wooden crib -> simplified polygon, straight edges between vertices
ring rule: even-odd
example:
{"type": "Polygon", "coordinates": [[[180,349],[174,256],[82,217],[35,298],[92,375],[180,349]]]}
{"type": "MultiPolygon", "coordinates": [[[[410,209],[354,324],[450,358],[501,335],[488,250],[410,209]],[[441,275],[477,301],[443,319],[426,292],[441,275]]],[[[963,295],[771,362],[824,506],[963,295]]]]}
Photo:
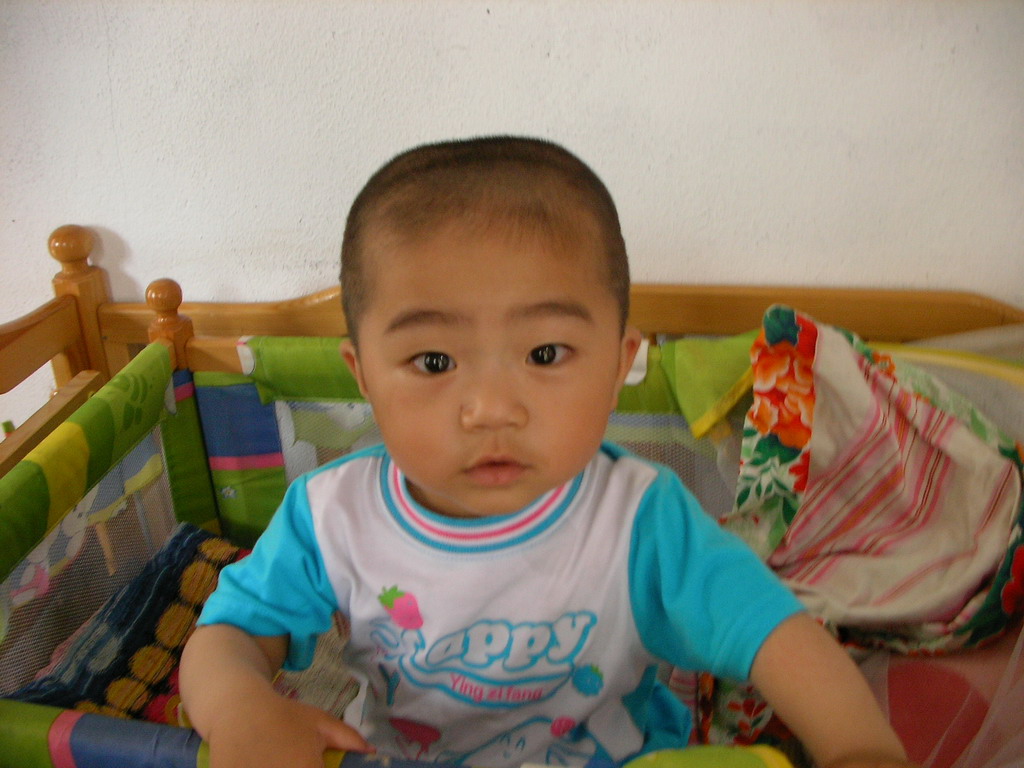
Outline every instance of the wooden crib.
{"type": "MultiPolygon", "coordinates": [[[[253,373],[247,345],[238,343],[242,337],[283,337],[285,345],[301,346],[301,339],[334,341],[346,332],[338,286],[291,300],[257,303],[188,302],[175,281],[165,278],[149,283],[144,304],[112,301],[105,272],[88,261],[94,239],[89,230],[71,224],[53,232],[48,247],[62,269],[53,281],[56,297],[33,312],[0,325],[0,393],[6,392],[40,367],[52,363],[57,388],[53,397],[0,444],[0,485],[24,462],[45,448],[70,417],[136,358],[142,349],[164,348],[168,367],[189,375],[247,376],[253,373]]],[[[767,307],[777,304],[792,306],[818,323],[845,329],[868,341],[877,354],[1000,382],[1000,398],[1024,413],[1024,310],[983,296],[963,292],[779,286],[638,285],[633,286],[630,322],[642,330],[649,342],[643,397],[626,392],[624,409],[635,414],[653,402],[673,419],[680,419],[694,440],[705,440],[697,450],[721,445],[730,418],[742,420],[750,383],[742,372],[712,407],[694,416],[696,404],[672,389],[678,382],[656,382],[657,362],[669,353],[666,342],[676,339],[727,339],[760,328],[767,307]],[[910,344],[931,339],[925,347],[910,344]]],[[[53,766],[60,716],[12,704],[0,712],[0,764],[53,766]],[[40,721],[23,733],[11,724],[21,718],[40,721]],[[32,763],[12,754],[25,748],[33,752],[32,763]]],[[[988,653],[1001,668],[999,685],[979,695],[985,708],[997,693],[1002,706],[1024,686],[1019,625],[982,651],[965,651],[964,656],[981,659],[988,653]]],[[[174,513],[213,533],[223,533],[245,545],[258,530],[224,520],[222,512],[189,517],[174,513]]],[[[968,753],[961,742],[956,753],[922,741],[923,764],[946,767],[968,753]]],[[[106,524],[102,522],[93,529],[110,569],[116,569],[106,524]]],[[[64,512],[51,512],[44,526],[28,537],[41,540],[59,526],[64,512]]],[[[892,715],[906,734],[914,730],[918,715],[894,709],[892,715]]],[[[0,539],[19,526],[10,509],[0,508],[0,539]]],[[[965,744],[997,726],[972,720],[965,744]]],[[[891,686],[899,687],[898,665],[880,673],[891,686]]],[[[182,765],[202,763],[202,750],[193,750],[182,765]]],[[[681,352],[674,351],[678,375],[685,375],[681,352]]],[[[674,678],[681,690],[692,686],[684,675],[674,678]]],[[[988,765],[984,755],[969,765],[988,765]]],[[[223,490],[213,478],[214,496],[223,490]]]]}
{"type": "MultiPolygon", "coordinates": [[[[154,339],[165,339],[182,358],[183,367],[191,354],[201,361],[233,366],[232,340],[244,335],[307,336],[339,336],[346,333],[338,286],[289,300],[253,303],[185,302],[174,280],[157,279],[148,286],[145,303],[112,302],[105,270],[89,262],[94,237],[87,228],[69,224],[52,232],[48,251],[61,267],[53,282],[56,297],[32,313],[0,324],[0,395],[52,360],[61,401],[83,402],[84,396],[70,393],[90,390],[126,365],[135,350],[154,339]],[[88,385],[72,379],[89,369],[98,372],[88,385]]],[[[871,341],[899,343],[1024,323],[1024,309],[973,293],[949,291],[746,285],[635,284],[632,289],[630,322],[649,335],[736,334],[759,326],[764,310],[773,303],[790,304],[825,322],[846,328],[871,341]]],[[[49,403],[45,413],[53,413],[55,403],[49,403]]]]}

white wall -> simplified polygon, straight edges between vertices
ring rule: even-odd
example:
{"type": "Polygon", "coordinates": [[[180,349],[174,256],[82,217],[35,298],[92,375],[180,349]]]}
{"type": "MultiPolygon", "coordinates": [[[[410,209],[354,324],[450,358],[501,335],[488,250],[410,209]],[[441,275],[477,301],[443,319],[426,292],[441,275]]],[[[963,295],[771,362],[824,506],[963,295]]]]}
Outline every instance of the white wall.
{"type": "MultiPolygon", "coordinates": [[[[335,280],[343,217],[360,184],[388,156],[421,141],[480,133],[523,132],[559,140],[593,164],[617,198],[638,281],[777,282],[971,289],[1024,305],[1024,2],[834,0],[830,2],[598,0],[566,2],[204,0],[200,2],[0,1],[0,265],[3,281],[1,323],[51,297],[47,235],[63,222],[89,225],[100,235],[96,262],[110,270],[115,299],[139,301],[149,280],[172,275],[190,300],[278,299],[325,287],[335,280]]],[[[48,388],[46,376],[0,399],[0,418],[22,419],[48,388]]]]}

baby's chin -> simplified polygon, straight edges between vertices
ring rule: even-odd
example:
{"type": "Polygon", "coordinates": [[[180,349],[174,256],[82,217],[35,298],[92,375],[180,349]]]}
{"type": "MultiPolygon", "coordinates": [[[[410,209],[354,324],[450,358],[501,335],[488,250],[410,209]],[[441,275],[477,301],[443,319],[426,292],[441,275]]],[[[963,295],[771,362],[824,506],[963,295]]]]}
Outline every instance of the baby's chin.
{"type": "Polygon", "coordinates": [[[435,514],[445,517],[465,519],[482,519],[513,515],[527,508],[554,488],[541,489],[498,487],[473,488],[470,492],[455,494],[432,493],[409,482],[409,492],[420,506],[435,514]]]}

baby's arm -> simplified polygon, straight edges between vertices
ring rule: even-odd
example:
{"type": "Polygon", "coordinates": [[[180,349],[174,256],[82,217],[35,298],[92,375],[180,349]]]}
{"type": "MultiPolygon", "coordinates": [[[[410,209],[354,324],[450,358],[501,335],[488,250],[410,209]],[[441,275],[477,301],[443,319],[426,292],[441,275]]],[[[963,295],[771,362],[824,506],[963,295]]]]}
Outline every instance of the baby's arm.
{"type": "Polygon", "coordinates": [[[183,652],[180,671],[180,688],[183,705],[193,726],[210,745],[211,768],[238,768],[255,764],[256,756],[260,766],[298,768],[322,768],[323,751],[328,748],[362,751],[370,750],[368,743],[353,729],[322,710],[282,696],[273,689],[272,680],[287,654],[288,637],[254,637],[230,625],[215,624],[199,627],[189,640],[183,652]]]}
{"type": "Polygon", "coordinates": [[[864,678],[848,655],[821,626],[806,614],[798,614],[786,620],[769,635],[755,658],[751,672],[752,681],[783,720],[809,750],[816,763],[824,768],[889,768],[909,765],[904,749],[879,708],[864,678]]]}

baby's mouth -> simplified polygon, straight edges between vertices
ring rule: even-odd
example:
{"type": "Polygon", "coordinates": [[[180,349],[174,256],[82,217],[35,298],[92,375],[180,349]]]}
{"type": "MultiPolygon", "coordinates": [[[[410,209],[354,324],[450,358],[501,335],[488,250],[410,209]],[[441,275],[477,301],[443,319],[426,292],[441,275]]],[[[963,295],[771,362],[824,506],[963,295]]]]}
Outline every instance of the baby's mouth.
{"type": "Polygon", "coordinates": [[[508,485],[519,479],[526,470],[526,465],[513,459],[504,457],[488,457],[471,465],[465,472],[471,481],[479,485],[497,487],[508,485]]]}

